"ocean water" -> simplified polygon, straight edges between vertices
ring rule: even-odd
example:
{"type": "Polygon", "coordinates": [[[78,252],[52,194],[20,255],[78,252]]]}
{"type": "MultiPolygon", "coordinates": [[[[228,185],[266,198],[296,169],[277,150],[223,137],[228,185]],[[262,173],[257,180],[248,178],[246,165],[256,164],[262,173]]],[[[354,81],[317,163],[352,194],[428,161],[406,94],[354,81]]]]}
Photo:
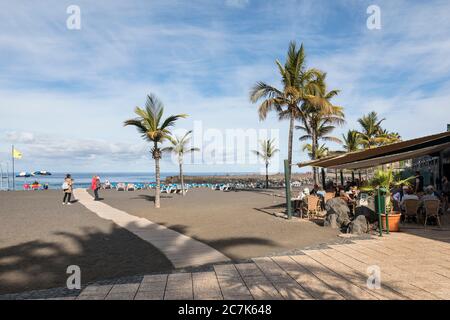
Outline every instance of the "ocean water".
{"type": "MultiPolygon", "coordinates": [[[[120,182],[127,183],[135,183],[135,184],[155,182],[155,175],[151,172],[146,173],[142,172],[140,173],[106,172],[104,173],[96,173],[99,175],[102,182],[108,180],[112,183],[116,183],[120,182]]],[[[66,174],[67,173],[53,173],[49,176],[33,176],[28,178],[16,177],[15,182],[16,190],[24,190],[24,184],[31,184],[35,181],[38,181],[41,185],[48,184],[49,189],[60,189],[66,174]]],[[[71,173],[74,183],[74,188],[86,188],[90,186],[93,174],[91,173],[71,173]]],[[[246,174],[245,173],[185,173],[185,175],[194,176],[233,175],[246,174]]],[[[178,175],[178,172],[168,172],[160,174],[162,180],[169,176],[174,176],[178,175]]],[[[0,184],[0,189],[6,190],[8,186],[7,180],[5,177],[0,184]]],[[[10,175],[9,180],[9,186],[12,190],[12,178],[10,175]]]]}

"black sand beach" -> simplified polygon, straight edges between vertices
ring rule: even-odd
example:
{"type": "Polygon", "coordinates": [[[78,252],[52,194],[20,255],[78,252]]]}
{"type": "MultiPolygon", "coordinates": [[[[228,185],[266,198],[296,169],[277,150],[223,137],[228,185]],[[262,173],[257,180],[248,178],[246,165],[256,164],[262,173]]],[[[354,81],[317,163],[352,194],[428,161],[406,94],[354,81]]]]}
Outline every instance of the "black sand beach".
{"type": "Polygon", "coordinates": [[[172,265],[169,260],[151,245],[126,230],[98,217],[77,203],[70,206],[62,206],[61,191],[18,191],[16,192],[0,192],[0,294],[56,287],[65,287],[67,277],[66,270],[69,265],[78,265],[81,269],[81,278],[83,285],[90,281],[172,270],[172,265]]]}
{"type": "Polygon", "coordinates": [[[271,215],[275,212],[283,212],[284,199],[265,194],[265,190],[239,191],[224,192],[207,189],[194,189],[189,191],[185,197],[178,194],[162,194],[161,208],[157,210],[153,206],[153,197],[154,191],[119,192],[114,190],[102,191],[101,195],[105,203],[136,216],[141,217],[160,224],[208,244],[233,259],[244,259],[272,254],[319,244],[336,240],[339,231],[321,227],[311,222],[294,220],[290,221],[271,215]]]}
{"type": "MultiPolygon", "coordinates": [[[[161,272],[169,272],[174,269],[170,261],[152,245],[109,221],[100,218],[78,202],[70,206],[62,206],[61,191],[18,191],[14,192],[0,192],[0,294],[66,286],[67,277],[66,270],[69,265],[80,265],[82,284],[99,280],[161,272]]],[[[323,228],[311,222],[294,220],[290,221],[271,215],[283,211],[283,199],[266,194],[264,190],[223,192],[206,189],[189,190],[185,197],[178,194],[163,194],[162,209],[156,210],[153,205],[153,191],[118,192],[114,190],[100,191],[104,203],[132,214],[166,226],[208,244],[232,259],[238,260],[281,253],[337,240],[338,231],[323,228]]]]}

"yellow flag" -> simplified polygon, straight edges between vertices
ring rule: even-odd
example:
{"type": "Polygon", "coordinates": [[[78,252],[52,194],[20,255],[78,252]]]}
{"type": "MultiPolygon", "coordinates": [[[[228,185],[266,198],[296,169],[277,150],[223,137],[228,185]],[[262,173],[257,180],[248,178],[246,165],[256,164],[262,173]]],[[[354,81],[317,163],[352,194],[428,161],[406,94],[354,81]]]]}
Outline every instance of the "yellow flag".
{"type": "Polygon", "coordinates": [[[16,149],[14,147],[13,152],[13,157],[16,159],[21,159],[22,157],[22,153],[16,149]]]}

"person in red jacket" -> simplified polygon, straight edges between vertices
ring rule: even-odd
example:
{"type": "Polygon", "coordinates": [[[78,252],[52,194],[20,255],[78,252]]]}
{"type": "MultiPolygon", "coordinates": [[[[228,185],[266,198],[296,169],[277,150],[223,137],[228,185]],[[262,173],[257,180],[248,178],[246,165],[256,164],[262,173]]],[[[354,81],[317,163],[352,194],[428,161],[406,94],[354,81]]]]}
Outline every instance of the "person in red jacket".
{"type": "Polygon", "coordinates": [[[98,193],[99,188],[100,190],[101,185],[99,177],[95,175],[96,176],[93,176],[91,184],[91,188],[94,192],[95,199],[93,200],[97,201],[100,200],[98,193]]]}

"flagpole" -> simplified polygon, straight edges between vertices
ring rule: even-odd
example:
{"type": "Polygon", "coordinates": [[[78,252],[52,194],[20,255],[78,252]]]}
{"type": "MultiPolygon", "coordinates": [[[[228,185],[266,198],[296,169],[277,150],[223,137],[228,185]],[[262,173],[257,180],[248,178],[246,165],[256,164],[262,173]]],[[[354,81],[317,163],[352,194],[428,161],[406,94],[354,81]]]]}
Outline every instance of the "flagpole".
{"type": "Polygon", "coordinates": [[[12,145],[12,169],[13,185],[13,191],[15,191],[15,172],[14,174],[15,170],[14,157],[14,145],[12,145]]]}
{"type": "Polygon", "coordinates": [[[3,184],[4,176],[2,163],[0,163],[0,175],[1,173],[0,181],[1,185],[0,183],[0,190],[3,190],[3,184]]]}
{"type": "Polygon", "coordinates": [[[7,182],[7,191],[10,191],[10,184],[9,169],[9,162],[6,162],[6,166],[7,182]]]}

